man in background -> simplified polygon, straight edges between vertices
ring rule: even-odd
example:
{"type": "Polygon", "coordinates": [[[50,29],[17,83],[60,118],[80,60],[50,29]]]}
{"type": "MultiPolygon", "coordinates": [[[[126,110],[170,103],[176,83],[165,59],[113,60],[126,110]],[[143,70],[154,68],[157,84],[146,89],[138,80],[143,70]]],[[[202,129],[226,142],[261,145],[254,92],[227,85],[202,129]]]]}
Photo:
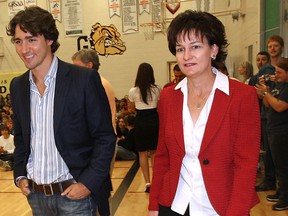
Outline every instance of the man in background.
{"type": "MultiPolygon", "coordinates": [[[[72,56],[73,65],[74,64],[80,66],[86,67],[92,69],[99,70],[100,62],[99,63],[99,58],[95,50],[89,49],[83,49],[78,51],[72,56]]],[[[112,86],[109,81],[102,76],[100,74],[101,81],[107,95],[111,111],[112,122],[114,129],[116,124],[115,121],[116,111],[115,98],[115,94],[112,86]]]]}
{"type": "MultiPolygon", "coordinates": [[[[99,58],[95,50],[89,49],[83,49],[78,51],[72,56],[72,60],[74,64],[80,66],[92,69],[99,70],[100,62],[99,63],[99,58]]],[[[116,131],[116,115],[115,94],[113,88],[109,81],[104,78],[101,76],[101,81],[107,95],[111,111],[112,124],[114,128],[115,133],[116,131]]],[[[109,181],[110,186],[104,194],[103,192],[101,199],[99,199],[98,206],[98,211],[101,216],[106,216],[110,215],[109,200],[110,195],[110,191],[112,191],[112,183],[110,178],[109,181]]],[[[110,176],[112,176],[112,173],[116,156],[116,141],[115,143],[115,151],[114,156],[111,162],[110,171],[110,176]]]]}
{"type": "Polygon", "coordinates": [[[177,63],[173,68],[174,78],[172,81],[166,84],[165,84],[164,88],[171,85],[176,84],[178,84],[181,80],[185,78],[185,76],[181,71],[177,63]]]}
{"type": "Polygon", "coordinates": [[[261,51],[257,53],[256,58],[256,64],[259,71],[261,68],[269,63],[270,63],[270,56],[268,52],[264,51],[261,51]]]}

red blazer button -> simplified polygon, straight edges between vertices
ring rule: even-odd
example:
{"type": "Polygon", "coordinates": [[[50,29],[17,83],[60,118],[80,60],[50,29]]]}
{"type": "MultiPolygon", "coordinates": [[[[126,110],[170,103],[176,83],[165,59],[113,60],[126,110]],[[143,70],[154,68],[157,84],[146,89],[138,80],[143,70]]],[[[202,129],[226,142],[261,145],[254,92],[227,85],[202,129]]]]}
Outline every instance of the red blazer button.
{"type": "Polygon", "coordinates": [[[204,159],[203,162],[204,165],[208,165],[209,164],[209,160],[208,159],[204,159]]]}

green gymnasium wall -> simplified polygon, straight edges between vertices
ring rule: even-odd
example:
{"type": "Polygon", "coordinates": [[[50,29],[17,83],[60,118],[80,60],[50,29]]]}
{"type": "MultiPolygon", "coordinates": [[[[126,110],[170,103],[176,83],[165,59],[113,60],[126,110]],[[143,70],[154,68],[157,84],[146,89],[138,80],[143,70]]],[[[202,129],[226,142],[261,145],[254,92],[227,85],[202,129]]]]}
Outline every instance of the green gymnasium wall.
{"type": "Polygon", "coordinates": [[[281,14],[280,7],[280,1],[282,0],[264,0],[265,7],[264,8],[265,11],[263,12],[265,13],[264,18],[264,40],[263,47],[266,51],[267,49],[266,42],[269,37],[273,35],[280,35],[280,12],[281,14]]]}

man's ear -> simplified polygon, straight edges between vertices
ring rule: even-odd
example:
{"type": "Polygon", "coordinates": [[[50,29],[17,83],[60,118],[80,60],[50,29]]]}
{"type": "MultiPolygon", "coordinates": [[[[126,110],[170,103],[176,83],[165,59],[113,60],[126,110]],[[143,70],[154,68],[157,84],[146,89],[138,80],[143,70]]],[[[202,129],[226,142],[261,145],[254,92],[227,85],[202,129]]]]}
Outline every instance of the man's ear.
{"type": "Polygon", "coordinates": [[[50,45],[52,45],[54,41],[52,40],[47,40],[47,44],[50,45]]]}
{"type": "Polygon", "coordinates": [[[93,63],[92,62],[89,62],[85,65],[89,68],[92,69],[93,67],[93,63]]]}

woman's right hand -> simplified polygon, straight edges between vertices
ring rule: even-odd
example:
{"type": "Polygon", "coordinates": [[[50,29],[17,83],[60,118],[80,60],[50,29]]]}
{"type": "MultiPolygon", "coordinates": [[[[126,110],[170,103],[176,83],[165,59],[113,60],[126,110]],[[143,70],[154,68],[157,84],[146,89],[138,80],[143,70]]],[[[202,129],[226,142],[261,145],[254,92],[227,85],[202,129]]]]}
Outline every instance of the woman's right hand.
{"type": "Polygon", "coordinates": [[[160,211],[149,211],[147,216],[158,216],[159,212],[160,211]]]}

